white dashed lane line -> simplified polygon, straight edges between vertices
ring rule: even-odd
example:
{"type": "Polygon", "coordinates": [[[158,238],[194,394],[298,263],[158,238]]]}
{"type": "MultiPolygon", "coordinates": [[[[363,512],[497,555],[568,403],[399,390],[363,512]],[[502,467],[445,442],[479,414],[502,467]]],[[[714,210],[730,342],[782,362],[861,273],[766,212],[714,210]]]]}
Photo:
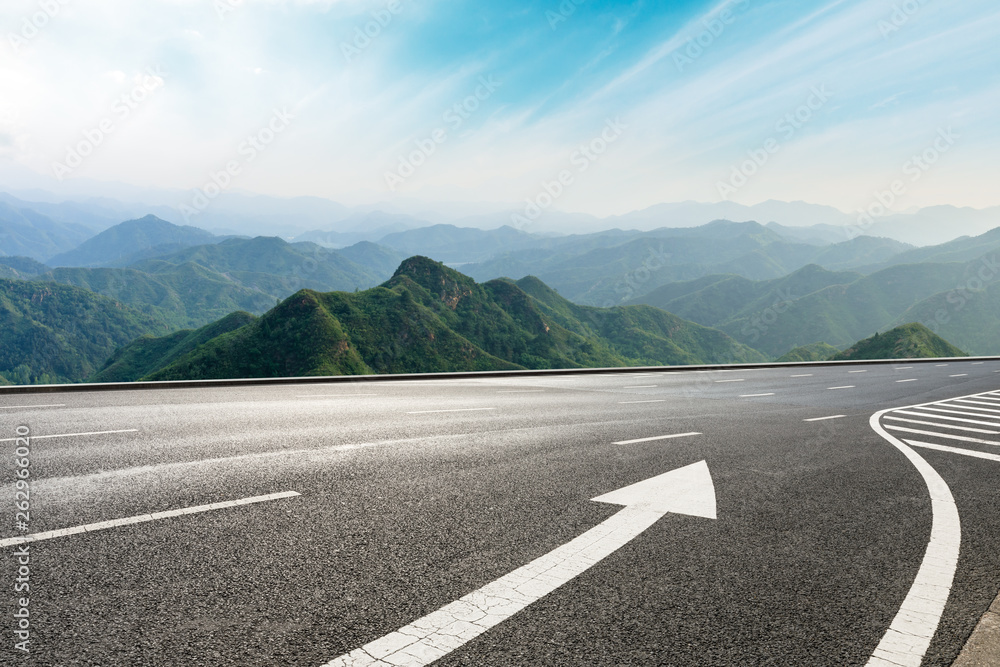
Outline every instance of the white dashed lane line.
{"type": "Polygon", "coordinates": [[[773,396],[776,394],[772,392],[770,393],[760,393],[754,394],[740,395],[741,398],[754,397],[773,396]]]}
{"type": "Polygon", "coordinates": [[[741,382],[745,381],[745,379],[726,379],[724,380],[716,380],[713,382],[720,383],[741,382]]]}
{"type": "Polygon", "coordinates": [[[39,405],[24,405],[4,406],[0,406],[0,409],[7,410],[29,409],[50,408],[61,407],[65,407],[65,404],[41,404],[39,405]]]}
{"type": "Polygon", "coordinates": [[[449,409],[428,410],[420,411],[409,411],[405,414],[425,414],[442,413],[463,412],[496,410],[496,407],[481,407],[479,408],[449,409]]]}
{"type": "Polygon", "coordinates": [[[666,402],[666,399],[657,399],[653,400],[649,400],[627,401],[619,401],[619,404],[630,404],[651,403],[655,403],[666,402]]]}
{"type": "Polygon", "coordinates": [[[850,373],[862,373],[869,372],[866,370],[851,370],[847,372],[850,373]]]}
{"type": "MultiPolygon", "coordinates": [[[[138,429],[121,429],[123,430],[118,430],[91,432],[87,432],[63,434],[41,435],[33,435],[29,436],[31,440],[47,439],[54,438],[73,437],[97,435],[102,435],[126,433],[133,433],[138,432],[138,429]]],[[[12,442],[18,439],[16,438],[1,439],[0,442],[12,442]]]]}
{"type": "Polygon", "coordinates": [[[958,377],[965,377],[969,374],[964,374],[955,374],[948,376],[953,378],[958,377]]]}
{"type": "Polygon", "coordinates": [[[4,547],[67,536],[87,532],[93,532],[128,525],[192,514],[258,503],[299,496],[299,492],[289,491],[241,499],[154,513],[94,523],[63,529],[4,539],[0,540],[0,547],[4,547]]]}
{"type": "Polygon", "coordinates": [[[701,432],[686,432],[688,433],[683,433],[664,435],[613,442],[612,444],[619,445],[624,445],[648,442],[669,439],[701,435],[701,432]]]}
{"type": "Polygon", "coordinates": [[[832,415],[830,416],[819,417],[813,418],[805,419],[802,421],[810,422],[821,421],[842,418],[847,415],[832,415]]]}
{"type": "Polygon", "coordinates": [[[828,387],[828,390],[837,390],[842,389],[855,388],[855,386],[853,385],[848,385],[846,386],[842,386],[828,387]]]}
{"type": "Polygon", "coordinates": [[[898,383],[903,383],[908,382],[917,381],[917,378],[911,378],[907,379],[904,379],[895,381],[898,383]]]}
{"type": "Polygon", "coordinates": [[[629,389],[650,388],[655,388],[658,386],[656,385],[638,385],[634,386],[626,386],[622,388],[629,389]]]}
{"type": "Polygon", "coordinates": [[[810,373],[808,374],[801,374],[791,375],[790,377],[796,378],[801,377],[811,377],[814,375],[810,373]]]}

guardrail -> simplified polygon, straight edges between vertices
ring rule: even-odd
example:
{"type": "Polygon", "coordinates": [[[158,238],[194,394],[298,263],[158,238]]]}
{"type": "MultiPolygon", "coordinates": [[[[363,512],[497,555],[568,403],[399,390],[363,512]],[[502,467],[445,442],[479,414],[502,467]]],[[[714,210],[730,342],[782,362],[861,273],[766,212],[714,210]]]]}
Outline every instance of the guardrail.
{"type": "Polygon", "coordinates": [[[768,368],[849,365],[936,363],[946,362],[998,361],[1000,356],[966,357],[788,362],[774,362],[731,364],[625,367],[555,369],[540,369],[505,371],[476,371],[464,372],[321,376],[160,381],[147,381],[108,383],[88,383],[0,386],[0,395],[35,393],[198,388],[250,386],[285,384],[311,384],[384,381],[485,378],[493,377],[541,376],[548,375],[661,372],[682,372],[768,368]]]}

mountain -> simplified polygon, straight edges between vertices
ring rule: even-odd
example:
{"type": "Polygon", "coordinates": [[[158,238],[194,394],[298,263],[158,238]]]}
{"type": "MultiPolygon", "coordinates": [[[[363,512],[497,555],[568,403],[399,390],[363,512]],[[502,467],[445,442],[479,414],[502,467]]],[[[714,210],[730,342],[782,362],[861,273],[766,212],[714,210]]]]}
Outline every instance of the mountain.
{"type": "Polygon", "coordinates": [[[716,221],[696,228],[662,229],[641,233],[616,230],[600,235],[542,240],[531,249],[505,253],[488,261],[461,267],[478,281],[507,276],[536,275],[569,299],[585,304],[606,306],[633,301],[663,285],[723,273],[736,274],[750,280],[765,280],[781,277],[811,263],[842,269],[868,264],[874,259],[885,259],[912,247],[892,240],[862,237],[827,246],[789,241],[776,232],[755,222],[739,223],[716,221]]]}
{"type": "Polygon", "coordinates": [[[191,262],[176,264],[152,261],[146,264],[144,271],[133,268],[57,268],[35,277],[34,280],[78,286],[118,301],[155,318],[169,329],[199,327],[240,309],[261,314],[275,305],[276,297],[266,292],[248,287],[220,273],[191,262]]]}
{"type": "Polygon", "coordinates": [[[942,244],[959,236],[977,236],[1000,225],[1000,207],[981,209],[943,205],[923,208],[911,213],[890,215],[874,219],[873,223],[864,230],[866,234],[889,237],[919,246],[942,244]]]}
{"type": "Polygon", "coordinates": [[[230,314],[212,323],[195,330],[184,329],[162,337],[143,336],[116,350],[100,370],[88,378],[88,382],[120,382],[133,381],[152,372],[161,366],[170,364],[180,357],[192,351],[198,346],[216,337],[252,323],[257,319],[249,313],[239,311],[230,314]]]}
{"type": "Polygon", "coordinates": [[[822,361],[827,360],[840,352],[837,348],[822,342],[798,347],[775,360],[778,362],[799,362],[822,361]]]}
{"type": "Polygon", "coordinates": [[[391,272],[384,269],[387,260],[370,247],[346,251],[356,257],[377,257],[375,261],[378,268],[370,268],[351,261],[340,251],[325,248],[312,243],[289,243],[277,237],[257,237],[252,239],[232,238],[220,242],[181,249],[155,258],[134,263],[129,267],[156,274],[163,262],[176,265],[191,263],[199,265],[218,273],[246,287],[282,298],[304,288],[322,291],[359,289],[373,286],[386,279],[391,272]]]}
{"type": "Polygon", "coordinates": [[[533,236],[509,226],[504,226],[491,230],[485,230],[468,227],[458,227],[448,224],[441,224],[386,235],[378,243],[394,249],[407,256],[419,254],[429,256],[446,263],[469,263],[488,259],[500,251],[507,251],[531,247],[535,240],[533,236]]]}
{"type": "Polygon", "coordinates": [[[907,323],[880,334],[876,334],[855,344],[848,349],[832,357],[832,360],[898,359],[919,358],[940,358],[969,356],[919,323],[907,323]]]}
{"type": "Polygon", "coordinates": [[[148,215],[140,219],[123,222],[108,229],[87,240],[71,251],[54,256],[48,263],[53,266],[80,267],[92,267],[128,264],[143,256],[143,252],[161,248],[163,253],[177,248],[212,243],[219,239],[209,232],[191,226],[178,226],[152,215],[148,215]]]}
{"type": "Polygon", "coordinates": [[[45,272],[49,270],[49,267],[31,258],[20,256],[0,256],[0,277],[18,279],[27,279],[45,272]]]}
{"type": "Polygon", "coordinates": [[[1000,274],[994,272],[988,281],[981,281],[978,273],[957,284],[950,289],[937,293],[913,305],[900,315],[893,324],[905,322],[920,322],[934,332],[972,354],[981,356],[1000,355],[1000,280],[1000,274]]]}
{"type": "Polygon", "coordinates": [[[984,261],[995,263],[1000,259],[1000,226],[974,237],[962,236],[941,244],[912,249],[898,254],[885,261],[858,269],[864,272],[869,273],[882,268],[900,264],[955,262],[966,262],[992,255],[984,261]]]}
{"type": "Polygon", "coordinates": [[[836,346],[845,346],[888,326],[909,307],[930,296],[962,282],[970,266],[959,263],[923,264],[894,266],[846,284],[835,284],[805,295],[797,295],[788,302],[736,317],[717,326],[732,337],[773,357],[777,357],[796,347],[820,341],[836,346]]]}
{"type": "MultiPolygon", "coordinates": [[[[145,377],[152,379],[252,377],[487,370],[759,361],[764,356],[718,332],[647,306],[627,306],[608,310],[575,305],[532,278],[518,282],[495,280],[482,284],[433,260],[418,256],[403,261],[391,279],[379,287],[355,293],[301,290],[258,319],[239,328],[210,339],[177,358],[163,358],[145,377]]],[[[168,348],[168,343],[145,342],[143,349],[168,348]]],[[[154,365],[143,364],[142,372],[154,365]]]]}
{"type": "Polygon", "coordinates": [[[8,382],[20,384],[82,381],[100,367],[114,350],[144,334],[163,334],[166,330],[161,323],[120,303],[78,287],[54,284],[13,280],[0,280],[0,375],[8,382]]]}
{"type": "Polygon", "coordinates": [[[47,216],[30,209],[16,206],[0,199],[0,254],[25,256],[37,260],[44,261],[56,254],[69,250],[93,235],[93,231],[82,225],[55,221],[47,216]]]}
{"type": "Polygon", "coordinates": [[[713,275],[690,281],[667,284],[630,302],[652,305],[703,325],[717,327],[736,318],[762,312],[770,308],[778,312],[783,310],[796,299],[833,285],[844,285],[852,283],[863,277],[860,273],[829,271],[815,264],[810,264],[784,277],[763,281],[754,281],[735,275],[713,275]]]}

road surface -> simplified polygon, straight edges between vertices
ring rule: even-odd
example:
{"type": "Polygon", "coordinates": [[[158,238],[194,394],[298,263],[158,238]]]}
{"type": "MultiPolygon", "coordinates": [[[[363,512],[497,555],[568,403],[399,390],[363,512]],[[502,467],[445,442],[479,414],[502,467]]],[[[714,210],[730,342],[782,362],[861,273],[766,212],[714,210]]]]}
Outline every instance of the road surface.
{"type": "Polygon", "coordinates": [[[896,664],[951,665],[1000,587],[1000,360],[709,371],[339,383],[191,389],[0,395],[2,465],[0,577],[7,593],[0,658],[3,665],[273,665],[311,667],[332,664],[538,665],[875,665],[903,639],[914,645],[896,664]],[[420,646],[399,630],[461,620],[463,600],[516,589],[517,601],[466,637],[433,634],[420,646]],[[22,593],[14,592],[24,551],[30,589],[27,654],[16,647],[22,593]],[[658,484],[651,497],[667,497],[690,479],[693,501],[683,493],[640,521],[649,484],[658,484]],[[28,520],[17,526],[15,479],[28,463],[28,520]],[[528,565],[560,566],[519,589],[528,565]],[[30,433],[27,457],[16,456],[18,429],[30,433]],[[599,536],[602,553],[586,552],[599,536]]]}

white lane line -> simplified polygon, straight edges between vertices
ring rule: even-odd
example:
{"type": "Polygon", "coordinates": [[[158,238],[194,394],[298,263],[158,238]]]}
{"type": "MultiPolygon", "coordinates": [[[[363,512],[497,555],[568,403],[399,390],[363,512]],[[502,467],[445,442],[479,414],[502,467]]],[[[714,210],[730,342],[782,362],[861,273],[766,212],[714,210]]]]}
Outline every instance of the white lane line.
{"type": "Polygon", "coordinates": [[[971,365],[981,365],[985,363],[985,362],[980,361],[978,362],[971,362],[971,365]]]}
{"type": "Polygon", "coordinates": [[[948,377],[950,377],[954,378],[959,377],[965,377],[969,375],[964,373],[963,373],[961,374],[953,374],[948,377]]]}
{"type": "Polygon", "coordinates": [[[531,389],[529,390],[499,390],[498,393],[544,393],[545,389],[531,389]]]}
{"type": "Polygon", "coordinates": [[[953,402],[956,403],[961,403],[961,405],[952,405],[949,403],[942,403],[942,405],[948,405],[951,407],[973,410],[982,413],[1000,413],[1000,409],[992,409],[995,408],[1000,408],[1000,405],[989,403],[985,403],[963,399],[958,399],[953,402]],[[970,407],[971,405],[982,406],[991,406],[989,407],[970,407]]]}
{"type": "Polygon", "coordinates": [[[956,448],[943,445],[912,440],[906,440],[907,443],[914,446],[963,455],[996,461],[1000,461],[1000,455],[960,448],[956,448]]]}
{"type": "Polygon", "coordinates": [[[666,402],[666,399],[657,399],[653,400],[649,400],[627,401],[619,401],[619,404],[632,404],[649,403],[653,403],[666,402]]]}
{"type": "Polygon", "coordinates": [[[689,432],[684,433],[656,436],[636,439],[614,442],[611,444],[620,445],[624,445],[648,442],[669,439],[701,435],[701,432],[689,432]]]}
{"type": "MultiPolygon", "coordinates": [[[[90,432],[86,432],[63,434],[41,435],[32,435],[29,437],[33,440],[55,438],[100,435],[138,432],[138,429],[123,429],[121,430],[117,430],[90,432]]],[[[0,442],[13,442],[18,438],[8,438],[0,440],[0,442]]]]}
{"type": "Polygon", "coordinates": [[[792,375],[789,377],[811,377],[814,375],[810,373],[808,374],[800,374],[792,375]]]}
{"type": "Polygon", "coordinates": [[[848,385],[846,386],[842,386],[828,387],[828,390],[834,390],[851,388],[855,388],[857,386],[852,385],[848,385]]]}
{"type": "Polygon", "coordinates": [[[894,370],[902,370],[911,369],[914,367],[910,366],[905,366],[907,367],[895,367],[894,370]]]}
{"type": "Polygon", "coordinates": [[[30,535],[10,538],[0,540],[0,548],[24,543],[44,540],[87,532],[93,532],[127,525],[228,508],[299,496],[299,492],[289,491],[253,497],[232,501],[221,502],[204,505],[140,515],[127,518],[110,520],[63,529],[36,533],[30,535]]]}
{"type": "Polygon", "coordinates": [[[992,401],[991,405],[996,405],[1000,408],[1000,399],[997,398],[990,395],[978,395],[977,398],[987,401],[992,401]]]}
{"type": "Polygon", "coordinates": [[[895,381],[898,383],[903,383],[908,382],[917,381],[917,378],[909,378],[911,379],[905,379],[895,381]]]}
{"type": "Polygon", "coordinates": [[[707,464],[702,461],[697,463],[597,497],[593,501],[625,506],[621,510],[590,530],[525,565],[446,605],[390,633],[326,663],[322,667],[423,667],[431,664],[508,619],[599,563],[651,527],[666,513],[673,512],[716,520],[716,496],[707,464]]]}
{"type": "Polygon", "coordinates": [[[803,421],[807,422],[811,422],[829,420],[833,419],[842,418],[847,415],[833,415],[829,416],[805,419],[803,421]]]}
{"type": "Polygon", "coordinates": [[[996,414],[1000,412],[997,410],[991,410],[984,408],[972,408],[962,405],[955,406],[949,405],[950,409],[926,406],[920,410],[962,415],[969,417],[977,417],[985,419],[1000,419],[996,414]]]}
{"type": "Polygon", "coordinates": [[[428,410],[422,411],[409,411],[405,414],[420,414],[443,413],[475,411],[483,411],[496,410],[496,407],[483,407],[479,408],[451,409],[428,410]]]}
{"type": "Polygon", "coordinates": [[[745,379],[725,379],[723,380],[716,380],[713,382],[720,383],[741,382],[745,381],[745,379]]]}
{"type": "Polygon", "coordinates": [[[936,367],[943,367],[948,366],[948,364],[935,364],[936,367]]]}
{"type": "Polygon", "coordinates": [[[898,426],[886,425],[885,428],[890,430],[926,435],[948,439],[957,440],[965,442],[971,442],[996,446],[1000,446],[1000,442],[992,441],[969,437],[921,430],[898,426]]]}
{"type": "Polygon", "coordinates": [[[924,412],[919,412],[904,410],[897,410],[893,413],[928,418],[933,418],[948,421],[952,421],[989,426],[997,426],[996,422],[990,422],[936,414],[928,414],[924,412]]]}
{"type": "Polygon", "coordinates": [[[939,422],[932,422],[885,415],[883,419],[936,427],[971,432],[994,435],[1000,435],[1000,431],[982,429],[957,425],[943,424],[939,422]]]}
{"type": "Polygon", "coordinates": [[[760,393],[754,394],[740,395],[739,397],[743,398],[748,397],[755,397],[772,396],[776,394],[772,392],[768,393],[760,393]]]}
{"type": "Polygon", "coordinates": [[[0,409],[6,410],[27,409],[44,408],[65,407],[65,404],[41,404],[37,405],[24,405],[4,406],[0,406],[0,409]]]}
{"type": "Polygon", "coordinates": [[[658,386],[656,385],[638,385],[636,386],[626,386],[622,388],[655,388],[658,386]]]}
{"type": "Polygon", "coordinates": [[[951,492],[945,480],[913,449],[886,431],[878,421],[892,408],[874,413],[870,419],[870,427],[905,455],[923,478],[931,499],[932,519],[931,532],[925,553],[915,579],[897,614],[867,663],[867,667],[897,667],[921,664],[939,625],[954,580],[961,544],[961,525],[958,510],[951,492]]]}
{"type": "Polygon", "coordinates": [[[860,373],[869,372],[866,370],[851,370],[847,372],[850,373],[860,373]]]}
{"type": "Polygon", "coordinates": [[[374,396],[378,395],[374,393],[359,393],[357,394],[326,394],[304,395],[297,395],[296,398],[317,398],[340,397],[351,397],[374,396]]]}

